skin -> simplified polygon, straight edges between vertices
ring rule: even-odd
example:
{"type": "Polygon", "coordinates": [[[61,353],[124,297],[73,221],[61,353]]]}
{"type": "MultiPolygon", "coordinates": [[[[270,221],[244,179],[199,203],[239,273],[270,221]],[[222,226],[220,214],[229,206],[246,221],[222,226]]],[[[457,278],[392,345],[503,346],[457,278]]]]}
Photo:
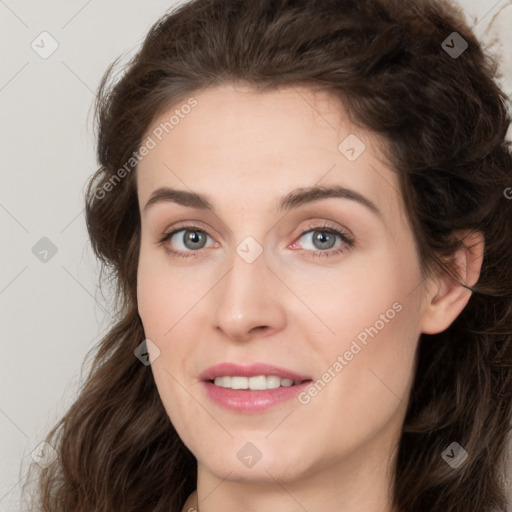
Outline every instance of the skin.
{"type": "MultiPolygon", "coordinates": [[[[162,402],[180,437],[198,460],[197,491],[190,496],[182,511],[297,511],[391,512],[390,489],[393,466],[414,372],[414,357],[420,333],[437,333],[447,328],[465,306],[471,294],[445,274],[424,280],[398,186],[398,179],[381,156],[382,139],[350,123],[338,102],[331,95],[301,87],[287,87],[261,94],[241,84],[211,87],[192,96],[199,102],[142,160],[136,172],[142,231],[138,277],[138,305],[146,336],[161,350],[151,366],[162,402]],[[307,405],[293,399],[261,414],[244,414],[223,409],[206,397],[198,376],[207,366],[226,361],[241,363],[269,362],[319,379],[365,328],[372,326],[397,302],[402,308],[307,405]],[[378,206],[380,216],[353,200],[326,197],[283,214],[274,209],[279,199],[293,189],[315,185],[341,185],[357,191],[378,206]],[[144,207],[154,189],[164,186],[206,194],[215,209],[204,211],[169,202],[144,207]],[[205,247],[196,252],[182,241],[183,230],[163,245],[158,242],[165,233],[192,221],[208,234],[205,247]],[[355,244],[350,248],[337,236],[334,249],[323,249],[310,236],[325,223],[353,234],[355,244]],[[356,134],[367,148],[355,161],[349,161],[337,147],[350,134],[356,134]],[[253,263],[247,263],[235,250],[248,235],[254,238],[264,251],[253,263]],[[248,469],[236,454],[249,441],[261,451],[261,459],[248,469]],[[194,255],[185,258],[166,253],[165,246],[194,255]],[[342,246],[344,253],[312,258],[313,252],[332,252],[342,246]]],[[[461,275],[470,285],[478,279],[484,243],[477,234],[466,238],[477,246],[460,250],[454,258],[461,275]]],[[[147,137],[181,105],[176,105],[153,122],[147,137]]]]}

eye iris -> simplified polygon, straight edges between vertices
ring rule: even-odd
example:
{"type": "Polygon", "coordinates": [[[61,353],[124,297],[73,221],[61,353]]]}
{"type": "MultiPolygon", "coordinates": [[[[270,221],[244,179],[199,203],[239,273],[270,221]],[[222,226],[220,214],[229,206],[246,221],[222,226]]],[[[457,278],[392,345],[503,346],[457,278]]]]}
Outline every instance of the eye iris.
{"type": "Polygon", "coordinates": [[[203,247],[206,240],[205,233],[200,231],[196,231],[186,230],[183,236],[183,241],[186,247],[190,249],[199,249],[203,247]]]}
{"type": "Polygon", "coordinates": [[[335,242],[335,234],[324,231],[314,231],[313,236],[313,241],[320,245],[319,249],[328,249],[332,248],[335,242]],[[330,236],[330,240],[326,242],[326,237],[328,240],[330,236]]]}

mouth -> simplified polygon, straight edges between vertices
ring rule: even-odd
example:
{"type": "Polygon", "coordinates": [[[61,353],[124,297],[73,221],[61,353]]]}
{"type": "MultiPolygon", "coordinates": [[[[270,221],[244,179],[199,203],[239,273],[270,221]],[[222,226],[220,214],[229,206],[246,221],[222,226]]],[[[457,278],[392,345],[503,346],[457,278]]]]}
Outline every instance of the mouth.
{"type": "Polygon", "coordinates": [[[205,382],[209,382],[217,386],[227,388],[241,390],[260,390],[275,389],[281,387],[291,387],[312,379],[309,375],[301,374],[291,370],[266,363],[254,363],[247,365],[241,365],[236,363],[224,362],[210,367],[205,370],[199,375],[199,379],[205,382]]]}
{"type": "Polygon", "coordinates": [[[241,365],[227,362],[215,365],[203,371],[199,378],[203,383],[205,395],[214,403],[228,410],[246,414],[254,414],[266,412],[292,400],[312,382],[312,378],[308,375],[301,374],[288,369],[265,363],[255,363],[248,365],[241,365]]]}
{"type": "Polygon", "coordinates": [[[305,382],[310,382],[312,379],[293,379],[276,375],[258,375],[249,377],[245,376],[233,376],[227,375],[225,376],[219,376],[206,381],[219,387],[237,390],[260,391],[275,389],[282,387],[291,387],[299,385],[305,382]]]}

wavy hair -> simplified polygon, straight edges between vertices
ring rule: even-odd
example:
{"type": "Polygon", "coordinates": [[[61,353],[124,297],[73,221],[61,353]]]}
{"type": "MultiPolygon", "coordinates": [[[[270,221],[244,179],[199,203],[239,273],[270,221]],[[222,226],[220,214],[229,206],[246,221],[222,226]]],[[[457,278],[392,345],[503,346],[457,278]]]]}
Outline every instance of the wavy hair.
{"type": "Polygon", "coordinates": [[[421,335],[416,356],[415,376],[401,435],[393,482],[393,501],[398,512],[505,512],[507,508],[507,450],[512,420],[512,199],[512,154],[506,134],[511,120],[507,97],[498,84],[497,62],[474,36],[458,6],[439,0],[193,0],[167,11],[148,31],[141,48],[118,73],[119,58],[110,65],[100,82],[96,103],[98,169],[87,183],[86,220],[92,247],[103,266],[100,278],[107,276],[115,286],[116,315],[114,325],[95,348],[93,362],[76,400],[45,439],[55,448],[60,458],[38,475],[34,504],[41,512],[179,512],[196,485],[196,460],[180,439],[162,405],[151,371],[134,356],[134,350],[146,337],[137,311],[136,282],[141,230],[136,185],[137,151],[148,128],[158,116],[191,95],[212,86],[241,81],[260,91],[303,84],[330,92],[344,103],[351,122],[384,136],[386,156],[399,176],[400,188],[424,272],[455,272],[450,259],[464,241],[455,235],[463,230],[480,231],[486,240],[480,280],[472,287],[460,282],[473,292],[466,307],[448,329],[436,335],[421,335]],[[451,468],[440,455],[455,440],[470,454],[458,469],[451,468]],[[459,56],[448,50],[461,48],[459,36],[469,45],[459,56]]]}

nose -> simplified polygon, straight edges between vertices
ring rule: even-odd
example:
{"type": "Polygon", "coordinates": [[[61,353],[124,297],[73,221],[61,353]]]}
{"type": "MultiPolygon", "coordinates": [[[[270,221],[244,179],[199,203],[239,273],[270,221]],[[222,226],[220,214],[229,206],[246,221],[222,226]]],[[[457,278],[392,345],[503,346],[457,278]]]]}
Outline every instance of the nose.
{"type": "Polygon", "coordinates": [[[285,296],[282,284],[268,267],[264,251],[254,262],[248,263],[234,251],[231,261],[232,265],[230,270],[214,289],[213,299],[214,305],[213,321],[215,329],[223,333],[225,337],[238,342],[248,340],[256,336],[269,336],[285,327],[286,321],[285,306],[281,298],[285,296]]]}

